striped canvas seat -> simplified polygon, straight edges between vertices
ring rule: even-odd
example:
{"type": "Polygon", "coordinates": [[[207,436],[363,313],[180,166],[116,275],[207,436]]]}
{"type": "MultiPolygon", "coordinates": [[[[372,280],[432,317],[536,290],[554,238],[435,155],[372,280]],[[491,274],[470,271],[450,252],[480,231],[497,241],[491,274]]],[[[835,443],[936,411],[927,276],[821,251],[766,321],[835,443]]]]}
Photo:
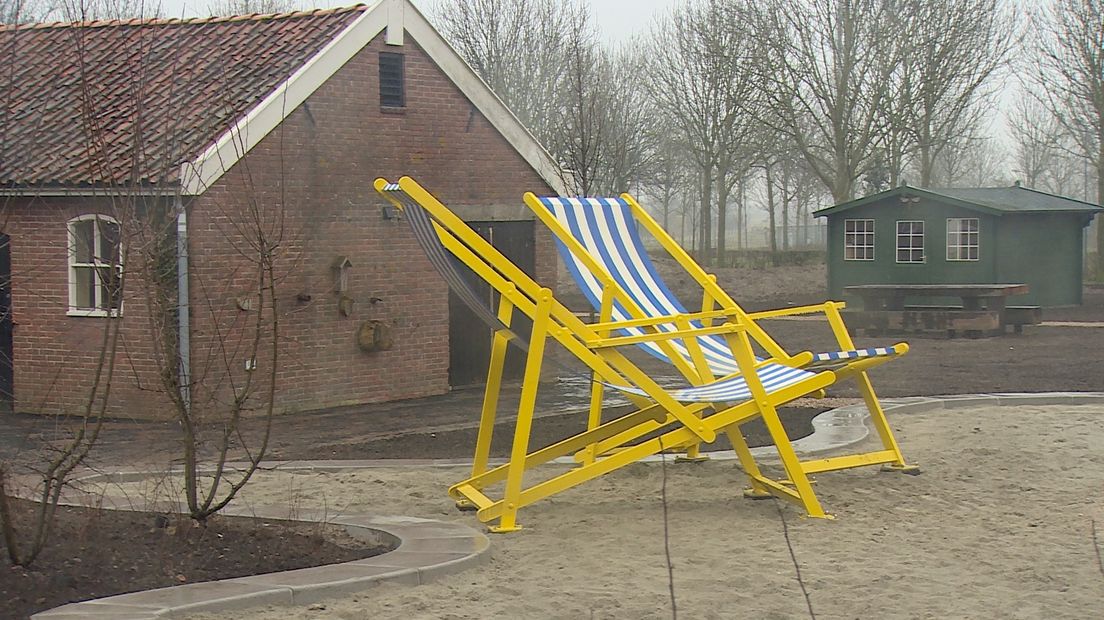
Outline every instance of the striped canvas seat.
{"type": "MultiPolygon", "coordinates": [[[[670,316],[689,313],[686,308],[666,284],[644,246],[629,204],[621,197],[585,198],[541,197],[539,201],[575,239],[647,316],[670,316]]],[[[589,269],[581,257],[572,252],[561,239],[557,239],[558,249],[569,271],[587,299],[596,310],[600,310],[604,292],[601,280],[589,269]]],[[[883,356],[894,357],[904,353],[902,346],[895,346],[831,352],[815,354],[806,368],[832,368],[857,359],[883,356]]],[[[718,336],[701,336],[697,340],[713,375],[723,376],[738,372],[726,341],[718,336]]],[[[672,361],[655,342],[639,345],[648,353],[667,362],[672,361]]],[[[632,318],[622,303],[614,301],[612,316],[614,322],[632,318]]],[[[686,359],[690,358],[685,343],[676,342],[673,348],[686,359]]],[[[660,330],[672,331],[677,328],[672,322],[657,326],[660,330]]],[[[630,335],[645,333],[639,327],[621,330],[630,335]]]]}
{"type": "MultiPolygon", "coordinates": [[[[751,393],[743,376],[733,376],[700,386],[669,389],[670,396],[681,402],[698,402],[702,403],[721,402],[739,402],[751,398],[751,393]]],[[[798,383],[813,376],[813,373],[773,363],[768,363],[757,368],[756,373],[767,392],[772,392],[798,383]]],[[[606,383],[606,385],[624,392],[643,396],[647,394],[639,388],[613,385],[606,383]]]]}

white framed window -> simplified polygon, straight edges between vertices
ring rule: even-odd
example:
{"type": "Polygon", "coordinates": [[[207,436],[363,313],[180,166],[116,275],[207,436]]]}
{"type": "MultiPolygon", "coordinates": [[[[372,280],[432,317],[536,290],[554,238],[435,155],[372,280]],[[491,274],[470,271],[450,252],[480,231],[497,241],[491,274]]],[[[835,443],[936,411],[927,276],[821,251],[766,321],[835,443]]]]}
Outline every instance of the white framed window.
{"type": "Polygon", "coordinates": [[[951,261],[979,261],[979,218],[947,218],[947,227],[946,260],[951,261]]]}
{"type": "Polygon", "coordinates": [[[907,220],[896,222],[896,263],[925,263],[924,242],[924,221],[916,221],[907,220]]]}
{"type": "Polygon", "coordinates": [[[870,261],[874,260],[875,238],[875,221],[871,219],[846,219],[844,223],[845,232],[844,255],[844,260],[861,260],[870,261]]]}
{"type": "Polygon", "coordinates": [[[68,314],[72,316],[118,316],[122,308],[120,285],[122,272],[122,258],[119,223],[105,215],[89,214],[74,218],[68,222],[69,307],[68,314]]]}

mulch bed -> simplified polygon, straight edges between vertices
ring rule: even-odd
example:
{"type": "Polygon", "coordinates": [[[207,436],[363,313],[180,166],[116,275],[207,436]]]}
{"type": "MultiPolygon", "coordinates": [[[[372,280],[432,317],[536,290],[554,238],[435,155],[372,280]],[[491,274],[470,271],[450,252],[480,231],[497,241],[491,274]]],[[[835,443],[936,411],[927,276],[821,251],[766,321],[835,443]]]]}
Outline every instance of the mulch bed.
{"type": "MultiPolygon", "coordinates": [[[[391,550],[350,536],[337,526],[246,518],[214,516],[203,527],[184,516],[60,507],[49,544],[29,569],[5,565],[0,570],[0,618],[26,618],[31,614],[71,602],[143,590],[316,566],[371,557],[391,550]]],[[[29,502],[11,499],[13,510],[25,519],[33,505],[29,502]]],[[[7,559],[7,547],[0,542],[0,555],[7,559]]]]}

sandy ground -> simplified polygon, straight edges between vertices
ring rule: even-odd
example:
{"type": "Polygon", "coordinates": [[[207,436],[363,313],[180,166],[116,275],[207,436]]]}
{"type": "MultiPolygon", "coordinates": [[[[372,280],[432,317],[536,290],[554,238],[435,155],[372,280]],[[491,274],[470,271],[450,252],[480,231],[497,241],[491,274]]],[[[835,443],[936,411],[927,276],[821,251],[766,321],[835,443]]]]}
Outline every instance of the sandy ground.
{"type": "MultiPolygon", "coordinates": [[[[493,562],[421,587],[381,586],[355,596],[327,601],[322,609],[276,607],[193,618],[278,619],[387,618],[666,618],[672,616],[665,557],[661,494],[665,472],[677,612],[684,618],[797,618],[810,616],[783,533],[783,516],[816,618],[1083,618],[1104,616],[1104,570],[1099,563],[1104,529],[1104,406],[1036,406],[930,412],[899,416],[893,421],[908,456],[925,469],[920,477],[878,473],[871,468],[820,475],[816,490],[837,521],[800,518],[796,507],[740,499],[741,478],[733,461],[689,465],[638,464],[526,509],[520,515],[525,531],[492,537],[493,562]]],[[[471,515],[455,513],[443,491],[461,472],[448,469],[393,468],[334,474],[270,475],[247,488],[246,501],[413,515],[478,524],[471,515]]]]}

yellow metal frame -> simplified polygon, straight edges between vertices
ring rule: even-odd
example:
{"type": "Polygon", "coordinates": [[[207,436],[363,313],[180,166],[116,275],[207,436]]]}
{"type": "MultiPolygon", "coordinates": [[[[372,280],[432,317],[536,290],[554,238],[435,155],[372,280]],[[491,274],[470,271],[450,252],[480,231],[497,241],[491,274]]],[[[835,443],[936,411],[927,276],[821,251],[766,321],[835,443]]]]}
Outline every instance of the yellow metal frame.
{"type": "MultiPolygon", "coordinates": [[[[813,354],[809,350],[790,355],[758,324],[758,320],[789,316],[820,313],[824,315],[841,350],[855,349],[840,312],[845,306],[844,302],[828,301],[820,304],[751,313],[745,312],[717,282],[715,275],[707,273],[629,193],[620,196],[629,205],[634,220],[657,241],[664,251],[686,271],[702,289],[702,304],[700,312],[679,317],[684,321],[699,321],[707,330],[717,318],[745,325],[745,335],[769,356],[769,361],[800,368],[813,360],[813,354]]],[[[894,358],[886,357],[859,358],[834,370],[838,381],[855,379],[881,443],[881,449],[857,454],[801,462],[801,469],[808,474],[878,464],[888,469],[907,472],[919,471],[916,466],[907,464],[893,434],[867,374],[868,370],[894,358]]],[[[637,304],[539,200],[533,193],[526,193],[524,199],[526,204],[601,284],[604,296],[602,313],[597,327],[609,329],[606,298],[619,302],[634,319],[616,325],[623,327],[672,322],[671,317],[648,317],[637,304]]],[[[713,379],[699,348],[688,344],[689,360],[667,354],[687,380],[697,383],[713,379]]],[[[768,490],[756,484],[758,474],[752,463],[744,461],[742,450],[737,449],[742,465],[752,478],[753,484],[747,495],[759,496],[768,490]]],[[[684,446],[688,460],[699,460],[698,442],[684,446]]],[[[600,455],[605,445],[590,447],[587,454],[592,458],[600,455]]],[[[599,407],[592,401],[591,429],[602,421],[592,413],[599,407]]],[[[908,349],[907,343],[896,343],[903,355],[908,349]]],[[[741,434],[737,428],[727,430],[730,437],[741,434]]],[[[771,429],[772,438],[777,432],[771,429]]]]}
{"type": "MultiPolygon", "coordinates": [[[[819,392],[837,380],[835,372],[824,370],[780,390],[768,392],[759,380],[751,342],[758,328],[742,310],[722,304],[723,310],[708,317],[724,321],[700,328],[691,327],[690,317],[634,317],[634,324],[655,332],[644,336],[618,337],[610,333],[622,324],[609,322],[613,298],[603,300],[599,325],[587,325],[554,298],[552,291],[538,284],[410,177],[398,180],[400,191],[427,211],[442,245],[501,295],[497,315],[507,328],[518,312],[533,321],[510,457],[504,465],[492,466],[488,455],[501,392],[506,346],[513,333],[501,328],[494,333],[485,394],[471,475],[448,490],[459,506],[474,507],[481,522],[494,522],[490,531],[507,532],[519,529],[516,513],[525,506],[675,446],[690,447],[713,442],[722,431],[730,437],[754,493],[775,495],[801,506],[810,517],[827,517],[784,431],[775,409],[796,398],[819,392]],[[745,376],[752,398],[736,405],[680,403],[618,349],[649,339],[668,349],[672,339],[683,339],[690,347],[703,334],[723,334],[731,344],[740,372],[745,376]],[[532,451],[529,445],[545,345],[549,339],[556,341],[590,369],[595,379],[587,431],[532,451]],[[764,420],[778,450],[785,479],[767,478],[756,464],[738,426],[758,416],[764,420]],[[608,421],[601,421],[603,384],[636,387],[647,396],[629,396],[637,410],[608,421]],[[575,466],[526,487],[526,472],[564,456],[575,456],[575,466]],[[679,324],[677,332],[660,332],[653,321],[679,324]],[[657,430],[660,436],[639,442],[640,438],[657,430]]],[[[715,380],[701,362],[678,364],[693,384],[705,384],[715,380]]],[[[384,179],[376,179],[375,189],[401,210],[406,207],[384,179]]],[[[618,294],[615,287],[606,287],[611,296],[618,294]]],[[[823,463],[820,470],[833,469],[823,463]]]]}

